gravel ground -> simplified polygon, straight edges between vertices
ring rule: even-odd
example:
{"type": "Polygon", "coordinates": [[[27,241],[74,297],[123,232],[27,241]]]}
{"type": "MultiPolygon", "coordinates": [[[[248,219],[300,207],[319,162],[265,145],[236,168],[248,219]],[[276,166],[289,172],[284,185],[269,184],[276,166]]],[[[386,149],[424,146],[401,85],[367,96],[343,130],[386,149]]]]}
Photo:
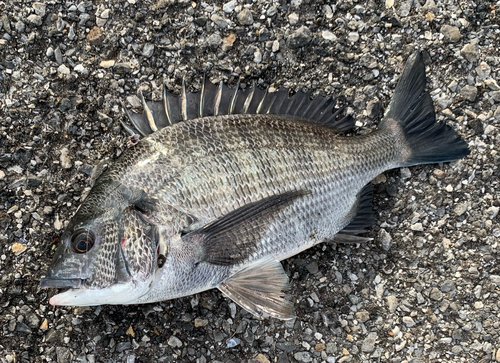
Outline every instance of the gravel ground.
{"type": "Polygon", "coordinates": [[[155,2],[136,0],[81,2],[50,0],[43,3],[16,0],[0,3],[0,362],[9,362],[309,362],[500,362],[500,237],[499,218],[500,68],[499,1],[431,0],[341,1],[336,5],[323,1],[292,0],[289,5],[273,0],[234,0],[213,5],[208,2],[161,0],[155,2]],[[106,306],[82,308],[54,308],[47,304],[53,292],[38,288],[62,231],[89,188],[90,173],[101,159],[118,157],[128,141],[118,121],[125,118],[120,103],[138,105],[137,90],[142,90],[149,97],[158,98],[163,81],[173,90],[179,90],[182,79],[196,89],[204,73],[214,82],[256,82],[263,87],[309,89],[314,93],[333,94],[356,116],[358,128],[374,128],[388,103],[405,60],[416,48],[425,49],[429,86],[440,119],[453,126],[469,142],[471,154],[459,162],[390,171],[375,179],[377,221],[371,233],[375,240],[363,246],[320,245],[284,262],[290,276],[297,315],[295,321],[257,320],[215,291],[166,302],[139,306],[106,306]]]}

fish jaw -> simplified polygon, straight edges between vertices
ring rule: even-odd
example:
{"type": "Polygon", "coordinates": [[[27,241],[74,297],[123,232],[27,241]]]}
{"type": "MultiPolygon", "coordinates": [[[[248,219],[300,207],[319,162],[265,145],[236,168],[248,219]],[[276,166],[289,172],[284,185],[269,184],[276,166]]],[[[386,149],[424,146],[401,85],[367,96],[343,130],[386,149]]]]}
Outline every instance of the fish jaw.
{"type": "Polygon", "coordinates": [[[71,289],[50,298],[49,303],[54,306],[94,306],[99,305],[134,304],[138,299],[149,291],[149,284],[131,281],[124,283],[116,284],[106,288],[96,289],[71,289]]]}

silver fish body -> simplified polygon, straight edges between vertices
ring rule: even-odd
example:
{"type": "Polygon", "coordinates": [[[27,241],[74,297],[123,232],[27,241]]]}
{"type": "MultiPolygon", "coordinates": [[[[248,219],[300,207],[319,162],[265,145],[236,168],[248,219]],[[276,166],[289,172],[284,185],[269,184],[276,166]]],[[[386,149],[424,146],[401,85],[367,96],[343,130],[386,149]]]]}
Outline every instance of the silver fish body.
{"type": "MultiPolygon", "coordinates": [[[[430,96],[424,91],[425,77],[421,56],[417,53],[409,60],[399,83],[393,100],[379,130],[363,136],[345,137],[332,128],[280,114],[229,114],[189,119],[155,131],[128,150],[100,176],[92,190],[72,220],[42,286],[75,288],[51,298],[51,303],[57,305],[133,304],[160,301],[188,295],[216,287],[240,305],[257,316],[269,315],[284,319],[293,317],[293,306],[283,298],[288,280],[279,262],[319,243],[363,232],[366,223],[370,221],[367,184],[383,171],[402,166],[459,159],[468,153],[466,145],[454,131],[436,122],[430,96]]],[[[146,117],[153,132],[155,108],[146,108],[146,117]]],[[[273,103],[261,101],[259,106],[273,103]]]]}

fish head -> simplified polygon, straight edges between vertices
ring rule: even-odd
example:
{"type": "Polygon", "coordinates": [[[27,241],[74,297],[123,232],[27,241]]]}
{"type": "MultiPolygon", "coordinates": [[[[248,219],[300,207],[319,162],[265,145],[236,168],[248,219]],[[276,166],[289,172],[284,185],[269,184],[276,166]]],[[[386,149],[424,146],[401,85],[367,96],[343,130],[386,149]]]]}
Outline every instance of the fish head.
{"type": "Polygon", "coordinates": [[[53,305],[64,305],[83,306],[107,304],[125,304],[135,300],[147,291],[152,281],[157,264],[157,247],[159,238],[156,225],[149,220],[147,216],[132,206],[118,207],[119,203],[111,208],[95,208],[89,208],[85,201],[70,222],[55,252],[54,259],[41,283],[41,288],[71,288],[66,291],[51,298],[49,302],[53,305]]]}

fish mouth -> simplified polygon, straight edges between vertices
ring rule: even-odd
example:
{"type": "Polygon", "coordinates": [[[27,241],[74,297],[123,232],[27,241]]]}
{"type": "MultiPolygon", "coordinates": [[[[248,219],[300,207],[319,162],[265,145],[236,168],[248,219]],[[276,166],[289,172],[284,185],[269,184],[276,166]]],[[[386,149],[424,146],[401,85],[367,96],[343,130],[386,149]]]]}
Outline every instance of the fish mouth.
{"type": "Polygon", "coordinates": [[[47,278],[42,278],[40,282],[40,287],[44,289],[45,288],[78,288],[82,286],[84,281],[83,279],[65,279],[49,278],[45,277],[47,278]]]}

